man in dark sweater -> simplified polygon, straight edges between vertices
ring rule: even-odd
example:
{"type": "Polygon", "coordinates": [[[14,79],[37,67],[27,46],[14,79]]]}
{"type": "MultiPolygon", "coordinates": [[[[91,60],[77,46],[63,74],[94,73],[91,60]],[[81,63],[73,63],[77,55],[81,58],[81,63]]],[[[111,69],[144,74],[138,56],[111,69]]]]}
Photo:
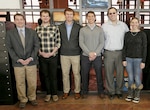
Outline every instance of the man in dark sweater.
{"type": "Polygon", "coordinates": [[[69,8],[66,8],[64,11],[64,16],[65,14],[66,21],[59,26],[60,33],[61,39],[62,43],[61,41],[60,56],[61,64],[63,80],[63,89],[64,95],[63,93],[62,99],[66,99],[68,97],[70,90],[70,82],[69,77],[70,71],[71,65],[72,67],[74,77],[75,87],[74,91],[75,93],[74,97],[75,99],[79,99],[80,97],[80,56],[81,50],[79,46],[79,33],[81,26],[74,21],[73,18],[75,13],[73,12],[75,11],[69,8]]]}

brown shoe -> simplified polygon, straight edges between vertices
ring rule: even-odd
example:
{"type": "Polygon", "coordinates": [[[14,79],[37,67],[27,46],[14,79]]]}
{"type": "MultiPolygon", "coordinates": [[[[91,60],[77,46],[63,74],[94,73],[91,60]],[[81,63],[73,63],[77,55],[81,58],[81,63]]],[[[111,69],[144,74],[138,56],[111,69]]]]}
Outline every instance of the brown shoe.
{"type": "Polygon", "coordinates": [[[25,108],[26,104],[26,102],[20,102],[19,104],[19,108],[25,108]]]}
{"type": "Polygon", "coordinates": [[[64,93],[62,97],[62,99],[68,99],[66,98],[70,95],[68,93],[64,93]]]}
{"type": "Polygon", "coordinates": [[[33,100],[29,102],[32,104],[30,105],[37,106],[38,104],[37,100],[33,100]]]}
{"type": "Polygon", "coordinates": [[[74,97],[75,99],[79,99],[80,98],[80,94],[79,93],[75,93],[74,97]]]}
{"type": "Polygon", "coordinates": [[[101,99],[105,99],[106,98],[104,94],[100,94],[99,96],[101,99]]]}

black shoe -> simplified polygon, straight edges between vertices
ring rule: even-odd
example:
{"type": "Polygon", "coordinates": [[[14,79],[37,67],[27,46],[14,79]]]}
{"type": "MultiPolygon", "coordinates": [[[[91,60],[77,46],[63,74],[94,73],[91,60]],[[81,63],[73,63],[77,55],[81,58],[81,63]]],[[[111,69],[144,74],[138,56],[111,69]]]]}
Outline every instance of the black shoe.
{"type": "Polygon", "coordinates": [[[81,97],[83,99],[85,99],[89,96],[86,94],[82,94],[81,97]]]}
{"type": "Polygon", "coordinates": [[[115,96],[114,94],[110,94],[109,97],[110,100],[113,100],[115,96]]]}
{"type": "Polygon", "coordinates": [[[123,97],[123,95],[121,94],[117,94],[118,99],[122,99],[123,97]]]}

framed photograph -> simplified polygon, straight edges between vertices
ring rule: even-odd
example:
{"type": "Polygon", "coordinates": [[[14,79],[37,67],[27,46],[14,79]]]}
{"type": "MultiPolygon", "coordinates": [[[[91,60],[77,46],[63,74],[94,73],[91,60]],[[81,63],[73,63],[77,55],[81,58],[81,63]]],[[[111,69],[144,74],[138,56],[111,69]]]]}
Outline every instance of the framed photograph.
{"type": "Polygon", "coordinates": [[[109,0],[82,0],[82,8],[98,8],[107,9],[109,5],[109,0]]]}
{"type": "MultiPolygon", "coordinates": [[[[61,22],[65,21],[65,19],[64,12],[56,11],[57,12],[53,12],[53,21],[56,22],[61,22]]],[[[79,12],[75,12],[74,19],[75,21],[79,21],[79,12]]]]}

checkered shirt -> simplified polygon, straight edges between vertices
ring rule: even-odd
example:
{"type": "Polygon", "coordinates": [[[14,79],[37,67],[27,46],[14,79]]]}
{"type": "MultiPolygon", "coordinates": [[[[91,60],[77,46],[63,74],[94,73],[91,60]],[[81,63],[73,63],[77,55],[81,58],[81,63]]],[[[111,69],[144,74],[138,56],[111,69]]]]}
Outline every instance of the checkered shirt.
{"type": "Polygon", "coordinates": [[[61,41],[60,38],[60,34],[58,26],[50,25],[46,27],[40,26],[36,27],[36,29],[35,29],[38,34],[39,39],[40,43],[40,50],[43,52],[47,52],[45,53],[52,52],[55,47],[60,48],[60,44],[61,46],[60,41],[61,41]]]}

